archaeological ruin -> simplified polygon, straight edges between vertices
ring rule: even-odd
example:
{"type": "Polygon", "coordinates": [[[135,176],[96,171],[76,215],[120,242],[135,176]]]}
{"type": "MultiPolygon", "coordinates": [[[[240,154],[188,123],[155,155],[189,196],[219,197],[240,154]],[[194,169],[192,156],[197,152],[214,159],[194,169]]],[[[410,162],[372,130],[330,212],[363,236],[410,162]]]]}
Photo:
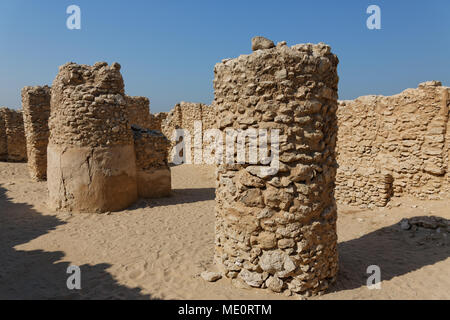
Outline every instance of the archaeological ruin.
{"type": "MultiPolygon", "coordinates": [[[[230,140],[237,148],[216,154],[215,228],[214,261],[221,273],[208,278],[217,280],[223,275],[239,287],[268,289],[274,292],[296,293],[303,296],[322,294],[336,280],[338,265],[336,224],[338,204],[369,208],[388,206],[393,197],[411,196],[423,200],[450,199],[450,89],[437,81],[430,81],[392,96],[365,96],[352,100],[338,101],[338,59],[327,44],[300,44],[289,47],[284,41],[276,44],[262,36],[252,38],[252,53],[223,61],[214,67],[214,100],[212,104],[180,102],[168,113],[151,114],[149,98],[126,95],[119,63],[98,62],[92,66],[68,63],[60,67],[52,86],[24,87],[21,92],[23,111],[0,108],[0,161],[19,162],[28,161],[29,176],[35,181],[47,180],[49,209],[60,211],[101,213],[126,209],[140,198],[148,199],[170,196],[172,189],[171,167],[179,158],[184,163],[205,164],[205,153],[211,143],[205,131],[216,129],[223,138],[215,142],[225,147],[229,131],[237,132],[230,140]],[[238,136],[246,130],[264,134],[268,144],[267,159],[259,150],[256,163],[250,161],[251,135],[238,136]],[[244,161],[236,161],[239,146],[244,148],[244,161]]],[[[261,148],[260,135],[257,140],[261,148]]]]}
{"type": "Polygon", "coordinates": [[[23,117],[26,140],[27,147],[28,165],[30,177],[34,180],[39,181],[46,179],[47,171],[47,150],[49,134],[48,121],[50,114],[50,88],[47,86],[38,87],[24,87],[21,93],[22,99],[23,117]]]}
{"type": "Polygon", "coordinates": [[[0,160],[11,162],[23,162],[27,161],[27,151],[22,110],[15,110],[2,107],[0,110],[0,160]]]}
{"type": "Polygon", "coordinates": [[[7,161],[7,147],[6,128],[3,108],[0,108],[0,161],[7,161]]]}
{"type": "Polygon", "coordinates": [[[306,296],[323,292],[335,279],[338,268],[336,224],[337,211],[333,193],[337,163],[335,153],[337,130],[337,92],[338,80],[337,69],[338,59],[325,44],[305,44],[288,47],[284,41],[275,46],[272,42],[256,39],[252,45],[254,52],[232,60],[228,59],[216,65],[214,85],[218,127],[222,130],[247,128],[280,130],[279,169],[271,173],[265,172],[255,165],[222,163],[218,167],[216,195],[216,224],[215,261],[225,276],[250,287],[265,288],[278,292],[289,290],[306,296]]]}
{"type": "Polygon", "coordinates": [[[170,142],[161,132],[144,128],[132,124],[132,130],[133,130],[137,172],[137,186],[139,198],[158,198],[170,195],[171,191],[171,174],[167,159],[170,142]]]}
{"type": "Polygon", "coordinates": [[[364,96],[351,101],[341,101],[338,110],[338,129],[337,158],[339,165],[336,181],[336,198],[338,202],[362,207],[385,206],[392,197],[408,195],[421,199],[431,199],[448,198],[450,189],[449,160],[450,147],[449,96],[450,88],[444,87],[437,80],[420,84],[417,89],[408,89],[394,96],[364,96]]]}
{"type": "Polygon", "coordinates": [[[168,161],[173,162],[175,155],[177,143],[183,143],[186,148],[190,145],[191,154],[188,160],[184,154],[180,155],[184,158],[184,163],[194,163],[199,164],[204,163],[199,159],[195,159],[195,147],[202,149],[204,146],[203,139],[203,132],[209,129],[216,128],[216,112],[214,107],[200,103],[180,102],[165,116],[160,125],[162,133],[171,141],[170,147],[170,151],[168,154],[168,161]],[[174,136],[174,130],[183,128],[186,139],[184,142],[180,137],[174,136]],[[194,135],[200,136],[200,141],[194,141],[194,135]]]}
{"type": "Polygon", "coordinates": [[[161,131],[161,122],[166,118],[167,113],[150,114],[150,100],[146,97],[142,97],[138,96],[134,97],[130,96],[126,96],[126,99],[128,107],[129,118],[130,124],[139,126],[139,127],[148,129],[152,130],[161,131]]]}
{"type": "Polygon", "coordinates": [[[136,167],[133,136],[128,118],[127,105],[124,93],[124,86],[119,64],[115,63],[110,66],[105,63],[97,63],[92,66],[69,63],[61,67],[51,87],[51,110],[49,123],[50,135],[48,150],[48,167],[47,171],[49,196],[49,206],[55,210],[67,210],[81,212],[105,212],[125,209],[137,200],[136,167]]]}

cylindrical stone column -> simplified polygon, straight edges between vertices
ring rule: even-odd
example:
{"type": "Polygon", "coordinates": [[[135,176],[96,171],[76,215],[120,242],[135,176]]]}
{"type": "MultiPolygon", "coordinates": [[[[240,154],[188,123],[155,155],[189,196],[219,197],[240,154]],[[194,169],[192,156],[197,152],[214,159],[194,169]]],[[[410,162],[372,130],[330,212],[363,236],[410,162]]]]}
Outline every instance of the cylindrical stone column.
{"type": "Polygon", "coordinates": [[[47,150],[49,134],[48,123],[50,112],[50,88],[47,86],[37,86],[35,87],[24,87],[21,92],[22,100],[24,126],[27,145],[28,167],[31,178],[38,181],[46,179],[47,171],[47,150]]]}
{"type": "Polygon", "coordinates": [[[124,85],[119,64],[115,63],[110,66],[105,63],[97,63],[91,66],[68,63],[60,68],[51,88],[51,111],[49,123],[50,135],[48,149],[48,165],[47,174],[49,194],[49,207],[55,210],[66,210],[80,212],[97,212],[118,211],[126,208],[137,200],[136,167],[132,132],[128,120],[127,107],[124,95],[124,85]]]}
{"type": "Polygon", "coordinates": [[[289,47],[283,42],[275,46],[270,41],[262,42],[260,37],[253,45],[254,53],[231,60],[225,60],[215,66],[215,104],[217,109],[218,125],[221,130],[255,128],[280,130],[279,147],[279,169],[272,175],[263,174],[250,164],[238,165],[224,164],[218,166],[216,197],[216,228],[215,261],[225,275],[253,287],[268,288],[275,292],[288,291],[307,296],[323,292],[335,279],[338,267],[336,224],[337,214],[334,193],[336,168],[335,151],[337,127],[336,117],[338,80],[337,69],[338,59],[325,44],[306,44],[289,47]]]}

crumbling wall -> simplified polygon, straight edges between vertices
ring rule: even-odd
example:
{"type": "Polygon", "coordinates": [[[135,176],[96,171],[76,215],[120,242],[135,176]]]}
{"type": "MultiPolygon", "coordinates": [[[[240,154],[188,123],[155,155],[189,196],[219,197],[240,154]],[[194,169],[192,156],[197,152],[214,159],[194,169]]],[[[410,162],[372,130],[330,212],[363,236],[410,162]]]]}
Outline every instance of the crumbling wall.
{"type": "Polygon", "coordinates": [[[49,205],[52,209],[82,212],[97,212],[118,211],[126,208],[137,200],[137,189],[134,141],[128,117],[127,104],[124,94],[124,85],[119,64],[115,63],[110,66],[103,61],[91,66],[69,63],[60,67],[51,89],[51,111],[49,123],[50,135],[48,149],[48,174],[49,205]]]}
{"type": "Polygon", "coordinates": [[[150,128],[152,122],[150,112],[150,103],[148,98],[138,96],[134,97],[130,96],[125,96],[126,100],[129,120],[131,125],[136,125],[143,128],[150,128]]]}
{"type": "Polygon", "coordinates": [[[447,120],[447,124],[445,140],[446,146],[445,145],[444,158],[444,163],[448,163],[446,174],[444,193],[447,195],[450,195],[450,90],[448,89],[447,89],[443,96],[442,103],[442,111],[445,115],[445,113],[449,114],[449,119],[447,120]]]}
{"type": "Polygon", "coordinates": [[[417,89],[408,89],[397,95],[387,97],[381,96],[365,96],[352,101],[341,101],[338,111],[338,157],[339,169],[337,175],[338,186],[336,190],[336,198],[342,202],[348,203],[348,199],[359,198],[357,203],[363,206],[367,206],[384,203],[384,192],[379,192],[380,200],[374,201],[371,197],[363,199],[357,196],[363,193],[370,193],[371,185],[341,188],[340,186],[356,167],[360,171],[384,171],[393,177],[393,196],[400,196],[405,194],[415,196],[421,199],[437,199],[444,196],[444,190],[448,188],[445,176],[448,170],[448,143],[445,138],[448,124],[448,108],[446,111],[447,100],[444,96],[448,89],[442,87],[440,83],[435,81],[421,84],[417,89]]]}
{"type": "Polygon", "coordinates": [[[134,137],[134,141],[136,160],[138,193],[141,198],[154,198],[168,196],[171,191],[171,175],[167,160],[167,153],[170,142],[161,132],[142,128],[134,125],[132,127],[134,137]]]}
{"type": "Polygon", "coordinates": [[[47,148],[49,135],[48,122],[50,114],[50,88],[47,86],[42,87],[38,86],[36,87],[23,87],[21,94],[22,98],[23,116],[27,147],[28,163],[29,172],[32,179],[37,180],[45,180],[47,172],[47,148]]]}
{"type": "Polygon", "coordinates": [[[338,267],[336,224],[337,212],[333,194],[336,168],[335,151],[337,124],[336,114],[338,77],[337,72],[338,59],[325,44],[308,44],[289,47],[284,42],[232,60],[225,60],[215,66],[215,77],[214,84],[218,126],[222,131],[228,128],[241,129],[254,128],[280,130],[280,168],[271,174],[265,174],[255,165],[220,164],[218,170],[216,196],[216,226],[215,261],[225,275],[247,286],[265,288],[278,292],[286,290],[304,295],[320,293],[334,281],[338,267]]]}
{"type": "Polygon", "coordinates": [[[6,151],[7,153],[6,160],[10,162],[27,162],[27,156],[26,141],[25,137],[23,117],[22,110],[15,110],[6,108],[2,108],[1,112],[3,116],[5,126],[6,142],[6,151]]]}
{"type": "Polygon", "coordinates": [[[150,116],[150,120],[149,127],[147,127],[151,130],[154,130],[162,132],[162,123],[167,117],[168,113],[164,112],[159,112],[161,113],[151,114],[150,116]]]}
{"type": "Polygon", "coordinates": [[[130,123],[132,125],[134,125],[151,130],[162,131],[161,126],[162,121],[167,117],[167,113],[161,112],[162,113],[152,114],[150,112],[150,103],[148,98],[136,96],[137,97],[126,96],[126,101],[127,101],[130,123]]]}
{"type": "Polygon", "coordinates": [[[174,107],[166,116],[161,125],[162,132],[171,140],[170,151],[168,154],[169,162],[171,162],[173,158],[172,152],[176,144],[182,140],[180,139],[174,142],[173,138],[174,130],[179,129],[186,130],[189,134],[191,139],[190,143],[191,147],[191,163],[194,163],[195,147],[194,136],[197,135],[202,140],[198,147],[204,149],[205,145],[203,142],[203,133],[209,129],[216,128],[216,113],[213,106],[197,103],[181,102],[174,107]],[[199,127],[195,127],[195,122],[198,122],[202,125],[199,127]]]}
{"type": "Polygon", "coordinates": [[[7,141],[6,130],[5,117],[5,113],[4,109],[7,109],[3,107],[1,108],[0,109],[0,161],[7,161],[7,141]]]}
{"type": "Polygon", "coordinates": [[[339,173],[336,177],[336,183],[335,194],[337,202],[350,205],[361,206],[365,205],[383,207],[387,205],[393,194],[392,184],[394,180],[390,174],[374,168],[366,168],[346,167],[343,164],[339,169],[339,173]]]}

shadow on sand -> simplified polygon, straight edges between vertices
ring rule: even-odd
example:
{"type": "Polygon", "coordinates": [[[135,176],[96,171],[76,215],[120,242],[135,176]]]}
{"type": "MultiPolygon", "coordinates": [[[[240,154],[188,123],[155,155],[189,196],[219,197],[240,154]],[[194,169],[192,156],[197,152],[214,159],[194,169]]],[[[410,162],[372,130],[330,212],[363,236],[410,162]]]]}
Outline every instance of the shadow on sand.
{"type": "Polygon", "coordinates": [[[16,250],[15,246],[24,244],[47,233],[65,223],[54,216],[44,216],[25,203],[14,203],[7,197],[5,188],[0,187],[0,299],[131,299],[151,299],[150,295],[142,295],[139,288],[134,289],[119,285],[106,270],[112,265],[107,264],[87,265],[79,266],[81,270],[81,290],[68,290],[66,283],[70,274],[66,274],[69,263],[60,261],[64,256],[64,252],[59,251],[53,252],[48,252],[40,250],[28,251],[16,250]]]}
{"type": "MultiPolygon", "coordinates": [[[[389,280],[395,277],[403,275],[444,260],[450,257],[450,245],[449,240],[450,234],[443,229],[439,234],[435,229],[418,228],[416,231],[410,230],[402,230],[399,223],[382,228],[356,239],[344,242],[338,245],[340,270],[338,275],[337,282],[330,288],[330,292],[354,289],[362,286],[366,286],[368,277],[372,274],[366,274],[367,267],[371,265],[376,265],[381,268],[381,280],[389,280]]],[[[415,217],[423,220],[432,222],[437,217],[415,217]]],[[[438,217],[448,225],[449,221],[438,217]]]]}
{"type": "Polygon", "coordinates": [[[155,199],[141,199],[135,204],[126,210],[132,211],[138,209],[155,207],[164,206],[168,206],[184,204],[200,202],[205,201],[215,200],[215,188],[188,188],[184,189],[173,189],[171,195],[167,197],[155,199]]]}

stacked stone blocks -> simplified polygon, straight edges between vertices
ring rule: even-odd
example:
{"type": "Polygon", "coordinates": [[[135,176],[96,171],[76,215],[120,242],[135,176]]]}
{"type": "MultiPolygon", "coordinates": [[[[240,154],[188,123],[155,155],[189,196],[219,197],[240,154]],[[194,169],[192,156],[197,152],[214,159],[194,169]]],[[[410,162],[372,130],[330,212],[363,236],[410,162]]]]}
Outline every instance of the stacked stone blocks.
{"type": "Polygon", "coordinates": [[[41,181],[46,179],[47,171],[47,149],[49,136],[48,121],[50,114],[50,89],[47,85],[43,87],[27,87],[23,88],[21,93],[23,110],[23,117],[25,132],[27,146],[28,166],[30,175],[33,180],[41,181]]]}
{"type": "Polygon", "coordinates": [[[336,225],[337,212],[334,196],[334,186],[336,169],[335,150],[337,130],[337,90],[338,80],[337,69],[338,59],[325,44],[308,44],[289,47],[284,42],[275,46],[269,46],[233,60],[226,60],[216,65],[214,85],[218,127],[222,130],[255,128],[280,130],[280,168],[274,175],[264,175],[252,165],[221,164],[218,168],[216,196],[216,225],[215,262],[226,276],[251,287],[266,288],[276,292],[287,291],[305,295],[321,293],[335,280],[338,268],[336,225]]]}

